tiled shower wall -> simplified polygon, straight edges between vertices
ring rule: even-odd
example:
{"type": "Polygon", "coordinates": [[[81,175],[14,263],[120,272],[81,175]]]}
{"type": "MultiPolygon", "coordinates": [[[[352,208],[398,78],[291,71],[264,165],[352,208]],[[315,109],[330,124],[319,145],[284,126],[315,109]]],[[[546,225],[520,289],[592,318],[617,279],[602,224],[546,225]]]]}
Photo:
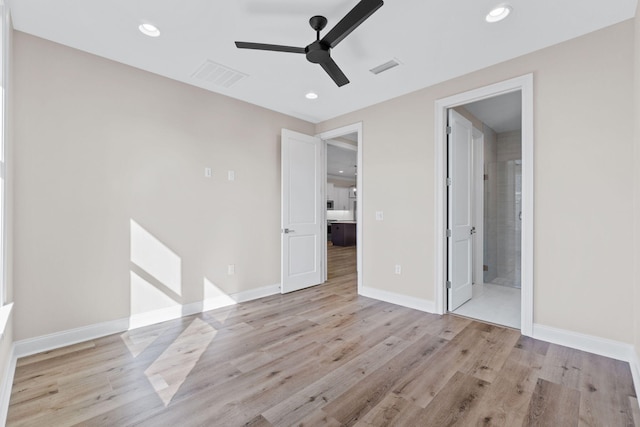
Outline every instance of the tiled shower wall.
{"type": "Polygon", "coordinates": [[[497,238],[497,212],[496,214],[497,196],[496,163],[498,158],[497,147],[497,135],[491,128],[483,125],[484,143],[484,172],[485,176],[484,187],[484,228],[483,243],[484,247],[483,260],[485,267],[483,280],[486,284],[492,282],[497,276],[497,259],[498,255],[497,238]]]}
{"type": "Polygon", "coordinates": [[[485,248],[484,261],[488,268],[484,276],[484,282],[517,287],[521,286],[520,262],[521,256],[521,162],[522,155],[520,131],[497,134],[494,142],[485,134],[485,172],[487,176],[485,182],[485,248]]]}

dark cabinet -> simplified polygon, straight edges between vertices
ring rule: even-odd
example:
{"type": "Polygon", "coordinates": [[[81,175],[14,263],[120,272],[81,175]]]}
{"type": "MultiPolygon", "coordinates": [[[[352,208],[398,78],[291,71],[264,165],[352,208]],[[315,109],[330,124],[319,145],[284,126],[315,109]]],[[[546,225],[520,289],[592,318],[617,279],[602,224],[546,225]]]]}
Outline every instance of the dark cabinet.
{"type": "Polygon", "coordinates": [[[331,237],[333,245],[338,246],[351,246],[356,244],[356,223],[331,223],[331,237]]]}

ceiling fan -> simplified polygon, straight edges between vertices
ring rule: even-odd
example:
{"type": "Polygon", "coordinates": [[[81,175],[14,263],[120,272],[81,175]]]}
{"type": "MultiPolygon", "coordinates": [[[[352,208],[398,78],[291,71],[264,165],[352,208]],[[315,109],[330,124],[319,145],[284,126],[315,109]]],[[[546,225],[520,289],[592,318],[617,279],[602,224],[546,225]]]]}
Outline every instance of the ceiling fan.
{"type": "Polygon", "coordinates": [[[263,50],[305,54],[309,62],[320,64],[339,87],[349,83],[349,80],[331,57],[329,51],[338,44],[383,5],[383,0],[362,0],[349,12],[321,39],[320,34],[327,24],[327,19],[322,16],[313,16],[308,22],[316,32],[317,40],[304,47],[297,47],[235,41],[237,48],[263,50]]]}

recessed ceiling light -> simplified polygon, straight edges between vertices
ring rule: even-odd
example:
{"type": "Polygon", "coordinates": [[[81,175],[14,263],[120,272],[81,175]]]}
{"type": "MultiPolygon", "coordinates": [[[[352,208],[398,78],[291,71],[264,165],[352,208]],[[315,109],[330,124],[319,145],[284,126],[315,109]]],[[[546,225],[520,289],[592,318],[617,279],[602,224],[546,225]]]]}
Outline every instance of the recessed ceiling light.
{"type": "Polygon", "coordinates": [[[339,173],[342,174],[345,172],[342,170],[340,170],[339,173]]]}
{"type": "Polygon", "coordinates": [[[314,92],[309,92],[304,96],[308,99],[313,100],[318,98],[318,94],[314,92]]]}
{"type": "Polygon", "coordinates": [[[144,23],[139,25],[139,30],[144,34],[150,37],[156,37],[160,36],[160,32],[158,28],[151,24],[147,23],[144,23]]]}
{"type": "Polygon", "coordinates": [[[510,5],[502,4],[494,8],[487,14],[485,18],[487,22],[492,23],[498,22],[506,18],[510,13],[512,9],[510,5]]]}

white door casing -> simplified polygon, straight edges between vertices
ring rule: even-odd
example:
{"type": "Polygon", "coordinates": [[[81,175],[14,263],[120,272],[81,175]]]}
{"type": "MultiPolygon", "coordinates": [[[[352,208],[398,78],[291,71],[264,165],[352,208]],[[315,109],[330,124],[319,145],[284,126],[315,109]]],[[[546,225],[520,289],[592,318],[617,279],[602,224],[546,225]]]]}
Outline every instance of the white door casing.
{"type": "Polygon", "coordinates": [[[282,128],[281,143],[281,203],[281,293],[290,292],[319,284],[323,282],[322,251],[324,218],[322,214],[326,206],[322,205],[323,145],[321,139],[282,128]]]}
{"type": "Polygon", "coordinates": [[[448,125],[450,129],[447,146],[448,178],[447,241],[448,269],[447,273],[448,301],[448,310],[453,311],[472,297],[473,231],[472,194],[472,164],[473,128],[471,122],[451,108],[448,113],[448,125]]]}
{"type": "Polygon", "coordinates": [[[534,81],[532,73],[440,99],[435,101],[434,137],[435,141],[435,190],[436,197],[435,238],[435,272],[434,277],[435,313],[440,314],[446,313],[446,275],[447,271],[446,254],[446,146],[445,130],[448,109],[511,92],[520,91],[522,95],[522,231],[521,251],[522,255],[521,272],[522,276],[521,299],[521,333],[526,336],[533,336],[534,315],[533,317],[534,271],[534,138],[533,115],[534,81]]]}

